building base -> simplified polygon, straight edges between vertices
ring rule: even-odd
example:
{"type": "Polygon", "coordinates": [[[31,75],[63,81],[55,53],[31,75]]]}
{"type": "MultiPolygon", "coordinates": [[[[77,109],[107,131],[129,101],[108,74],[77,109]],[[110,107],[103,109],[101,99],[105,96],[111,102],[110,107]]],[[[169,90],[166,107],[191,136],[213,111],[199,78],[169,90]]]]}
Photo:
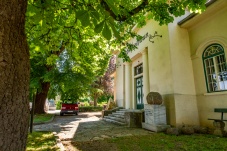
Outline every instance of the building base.
{"type": "Polygon", "coordinates": [[[142,128],[152,131],[156,132],[160,132],[167,131],[165,130],[171,126],[169,125],[157,125],[145,123],[142,123],[142,128]]]}

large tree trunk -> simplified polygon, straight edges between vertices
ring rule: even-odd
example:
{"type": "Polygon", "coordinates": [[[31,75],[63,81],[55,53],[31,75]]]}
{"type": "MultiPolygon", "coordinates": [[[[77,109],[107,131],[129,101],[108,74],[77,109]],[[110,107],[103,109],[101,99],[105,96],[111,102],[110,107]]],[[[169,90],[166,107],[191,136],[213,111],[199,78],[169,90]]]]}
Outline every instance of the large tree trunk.
{"type": "Polygon", "coordinates": [[[29,52],[26,39],[25,30],[25,14],[27,6],[27,0],[1,0],[0,5],[0,151],[22,151],[26,149],[26,145],[28,130],[29,122],[29,76],[30,72],[29,57],[29,52]]]}
{"type": "Polygon", "coordinates": [[[42,85],[42,89],[40,93],[39,91],[36,95],[35,104],[35,111],[34,109],[35,114],[40,114],[45,113],[44,106],[45,108],[45,103],[47,96],[50,86],[50,83],[49,82],[45,82],[40,85],[42,85]]]}

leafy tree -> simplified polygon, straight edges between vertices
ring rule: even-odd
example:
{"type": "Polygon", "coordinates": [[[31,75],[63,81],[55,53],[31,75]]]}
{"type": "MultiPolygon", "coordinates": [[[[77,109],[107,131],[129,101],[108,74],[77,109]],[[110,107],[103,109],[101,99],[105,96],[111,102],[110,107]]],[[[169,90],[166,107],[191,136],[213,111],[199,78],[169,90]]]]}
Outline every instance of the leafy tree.
{"type": "MultiPolygon", "coordinates": [[[[27,14],[28,18],[26,25],[26,32],[27,32],[30,49],[30,56],[32,64],[31,81],[31,89],[38,89],[36,96],[35,113],[44,113],[44,107],[48,92],[51,87],[51,81],[62,80],[57,78],[56,69],[55,71],[56,62],[60,54],[66,49],[76,53],[72,53],[71,55],[78,55],[70,58],[76,59],[76,66],[82,66],[85,68],[76,68],[77,74],[81,74],[85,73],[85,70],[89,70],[97,68],[97,61],[104,60],[109,56],[110,51],[107,50],[106,46],[107,40],[97,35],[92,28],[85,28],[83,23],[79,21],[75,13],[70,12],[71,7],[65,9],[66,5],[68,1],[63,2],[53,1],[44,2],[38,1],[30,1],[27,14]],[[96,57],[96,59],[91,59],[92,57],[96,57]],[[102,57],[97,55],[102,54],[102,57]],[[107,56],[103,56],[104,53],[107,56]],[[52,15],[56,14],[56,16],[52,15]]],[[[72,93],[73,91],[69,91],[64,85],[64,89],[61,89],[63,93],[62,97],[64,97],[66,93],[70,92],[72,93]]],[[[97,76],[100,72],[93,72],[96,74],[90,75],[86,72],[87,76],[97,76]]],[[[78,89],[77,93],[82,89],[74,88],[74,92],[78,89]]],[[[58,77],[63,77],[63,72],[62,74],[58,77]]],[[[74,74],[75,77],[75,71],[74,74]]]]}
{"type": "MultiPolygon", "coordinates": [[[[63,54],[65,54],[60,56],[60,60],[58,62],[58,71],[59,71],[55,78],[51,83],[53,86],[51,90],[53,96],[54,95],[55,97],[56,93],[61,96],[62,100],[66,100],[70,98],[71,99],[76,101],[79,97],[86,96],[91,84],[94,80],[96,76],[100,76],[103,73],[106,66],[106,63],[109,57],[108,55],[105,55],[105,57],[96,55],[91,56],[87,55],[83,57],[76,55],[75,54],[79,52],[77,51],[72,52],[73,54],[68,54],[66,50],[63,54]]],[[[103,54],[105,53],[104,51],[103,54]]]]}
{"type": "MultiPolygon", "coordinates": [[[[0,35],[0,88],[0,120],[2,123],[0,130],[0,147],[2,151],[15,150],[25,150],[28,127],[29,108],[28,104],[29,100],[29,76],[30,72],[29,59],[30,55],[32,56],[34,51],[54,52],[58,52],[63,45],[66,48],[71,47],[71,51],[79,47],[83,48],[85,42],[91,42],[98,37],[96,35],[105,37],[109,42],[103,42],[112,47],[117,47],[122,41],[124,45],[122,49],[122,57],[126,57],[127,60],[126,46],[131,46],[124,41],[131,36],[135,36],[129,31],[137,22],[140,27],[145,24],[146,17],[143,15],[148,12],[147,19],[154,19],[160,22],[160,24],[167,24],[173,20],[172,15],[177,16],[182,15],[186,7],[191,10],[204,9],[206,0],[170,0],[139,0],[118,0],[114,1],[110,0],[24,0],[11,1],[7,0],[2,0],[0,4],[1,12],[0,18],[1,22],[0,35]],[[29,56],[28,44],[26,40],[25,29],[25,13],[26,15],[26,30],[31,51],[29,56]],[[98,34],[92,36],[88,33],[94,31],[98,34]],[[111,39],[114,35],[115,39],[111,39]]],[[[55,58],[54,53],[46,59],[51,60],[55,58]]],[[[101,54],[98,50],[95,54],[101,54]]],[[[86,53],[94,53],[90,51],[86,53]]]]}
{"type": "Polygon", "coordinates": [[[112,74],[114,74],[114,73],[116,69],[116,56],[114,55],[110,58],[107,70],[102,78],[102,81],[104,89],[104,94],[107,96],[112,96],[114,91],[114,80],[112,74]]]}
{"type": "Polygon", "coordinates": [[[113,86],[113,80],[111,74],[113,74],[116,69],[115,60],[116,62],[116,57],[115,55],[111,57],[109,61],[107,70],[105,71],[104,75],[101,76],[97,78],[97,80],[93,83],[91,88],[90,89],[90,95],[93,99],[94,103],[94,106],[97,106],[98,98],[101,96],[112,96],[113,94],[114,89],[113,86]]]}

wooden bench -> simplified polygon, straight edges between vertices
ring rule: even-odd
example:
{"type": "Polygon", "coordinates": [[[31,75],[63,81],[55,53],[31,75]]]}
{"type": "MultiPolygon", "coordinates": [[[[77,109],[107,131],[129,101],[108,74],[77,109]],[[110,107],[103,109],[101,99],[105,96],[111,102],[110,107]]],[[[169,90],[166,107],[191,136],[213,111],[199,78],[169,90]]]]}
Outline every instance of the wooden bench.
{"type": "Polygon", "coordinates": [[[208,120],[212,120],[214,121],[213,124],[215,128],[214,133],[216,135],[223,136],[224,134],[224,129],[225,125],[224,121],[227,121],[227,120],[223,119],[223,114],[226,113],[227,113],[227,108],[215,108],[214,111],[215,112],[221,113],[221,118],[219,119],[208,118],[208,120]]]}

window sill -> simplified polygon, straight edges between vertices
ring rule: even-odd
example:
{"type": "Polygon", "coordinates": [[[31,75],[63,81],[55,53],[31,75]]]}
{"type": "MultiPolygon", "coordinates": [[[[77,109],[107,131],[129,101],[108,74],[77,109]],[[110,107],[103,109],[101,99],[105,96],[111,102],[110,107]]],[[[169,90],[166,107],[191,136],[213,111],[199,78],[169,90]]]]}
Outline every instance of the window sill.
{"type": "Polygon", "coordinates": [[[208,93],[204,93],[204,95],[209,95],[207,96],[216,95],[227,95],[227,91],[224,91],[220,92],[216,92],[208,93]]]}

